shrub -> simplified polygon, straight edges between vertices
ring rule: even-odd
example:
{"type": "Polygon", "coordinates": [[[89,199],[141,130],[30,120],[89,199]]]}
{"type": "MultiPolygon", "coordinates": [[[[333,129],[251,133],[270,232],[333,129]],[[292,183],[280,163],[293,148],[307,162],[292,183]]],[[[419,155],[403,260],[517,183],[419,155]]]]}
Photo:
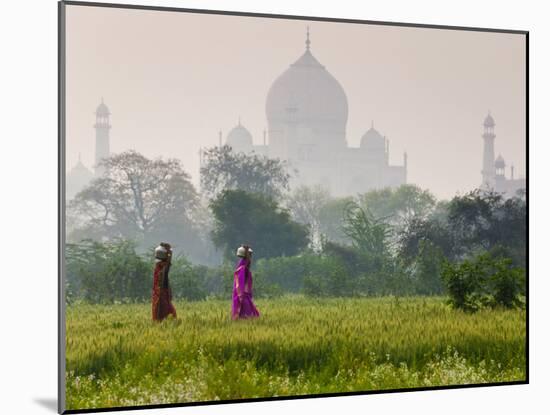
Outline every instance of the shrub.
{"type": "Polygon", "coordinates": [[[122,240],[106,243],[95,242],[87,240],[77,244],[69,244],[66,251],[67,271],[67,281],[71,289],[71,298],[78,296],[92,303],[112,303],[116,301],[136,301],[150,297],[151,284],[152,264],[136,253],[135,245],[132,241],[122,240]]]}
{"type": "Polygon", "coordinates": [[[522,268],[514,267],[510,258],[493,257],[488,253],[482,253],[472,259],[468,259],[456,264],[444,262],[442,276],[453,307],[469,311],[475,311],[484,306],[501,306],[509,308],[522,305],[520,297],[525,291],[525,273],[522,268]]]}
{"type": "Polygon", "coordinates": [[[187,300],[193,301],[206,299],[207,294],[204,276],[204,267],[198,266],[193,266],[185,257],[181,256],[173,260],[171,266],[169,275],[170,283],[174,297],[177,298],[183,298],[187,300]]]}
{"type": "Polygon", "coordinates": [[[297,293],[301,292],[304,286],[304,280],[307,275],[320,275],[326,266],[327,259],[319,255],[309,254],[304,254],[299,256],[279,257],[267,259],[262,259],[253,264],[253,268],[255,279],[269,285],[276,285],[286,292],[297,293]]]}

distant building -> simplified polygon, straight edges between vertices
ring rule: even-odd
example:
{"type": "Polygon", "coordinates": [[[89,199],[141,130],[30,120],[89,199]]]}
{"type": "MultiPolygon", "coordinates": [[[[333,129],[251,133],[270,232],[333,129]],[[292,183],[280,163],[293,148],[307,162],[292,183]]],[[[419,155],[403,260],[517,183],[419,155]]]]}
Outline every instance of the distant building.
{"type": "Polygon", "coordinates": [[[110,157],[110,139],[109,132],[111,127],[110,122],[110,113],[109,108],[104,104],[103,97],[100,104],[97,108],[95,113],[96,117],[96,121],[94,125],[96,141],[95,142],[95,162],[94,173],[81,162],[80,155],[77,164],[68,171],[66,178],[66,199],[70,200],[87,185],[88,185],[93,178],[102,176],[106,170],[98,164],[102,159],[110,157]]]}
{"type": "Polygon", "coordinates": [[[340,84],[311,53],[308,29],[306,41],[306,49],[302,56],[276,79],[269,90],[266,101],[266,111],[269,142],[267,143],[265,130],[262,145],[254,145],[251,133],[240,122],[227,135],[225,143],[231,146],[235,151],[247,153],[253,152],[287,161],[292,169],[297,169],[297,176],[292,179],[292,186],[322,184],[335,196],[348,195],[386,187],[397,187],[407,182],[407,157],[405,153],[403,165],[393,166],[389,164],[389,140],[377,131],[372,123],[370,129],[363,134],[359,148],[349,147],[346,140],[346,127],[348,115],[348,104],[345,92],[340,84]]]}
{"type": "Polygon", "coordinates": [[[109,135],[111,127],[110,122],[110,112],[108,107],[104,104],[103,97],[101,103],[97,108],[95,113],[96,115],[96,122],[94,125],[96,132],[95,157],[95,177],[101,177],[105,172],[105,168],[99,165],[102,160],[109,157],[110,153],[110,139],[109,135]]]}
{"type": "Polygon", "coordinates": [[[77,164],[67,173],[66,180],[66,199],[69,200],[73,199],[75,195],[85,187],[93,178],[93,172],[89,169],[82,163],[79,154],[79,158],[77,164]]]}
{"type": "Polygon", "coordinates": [[[514,166],[510,167],[510,176],[508,179],[505,174],[506,162],[500,154],[495,160],[494,143],[496,136],[494,132],[495,122],[493,118],[489,112],[483,123],[484,129],[482,136],[484,143],[482,171],[482,181],[481,188],[494,191],[502,194],[507,197],[515,196],[517,191],[521,189],[526,189],[526,182],[525,178],[514,179],[514,166]]]}

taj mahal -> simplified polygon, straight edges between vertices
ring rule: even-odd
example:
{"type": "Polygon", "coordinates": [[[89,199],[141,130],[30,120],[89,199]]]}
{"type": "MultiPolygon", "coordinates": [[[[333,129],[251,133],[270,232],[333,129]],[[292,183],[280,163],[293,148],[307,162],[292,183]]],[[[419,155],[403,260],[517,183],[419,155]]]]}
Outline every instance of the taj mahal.
{"type": "MultiPolygon", "coordinates": [[[[387,187],[396,187],[407,182],[407,154],[403,155],[403,166],[389,165],[389,140],[376,130],[373,123],[362,137],[358,148],[349,147],[346,140],[346,126],[348,119],[348,103],[346,94],[340,83],[312,54],[308,28],[305,46],[305,52],[274,81],[269,90],[266,101],[267,131],[264,131],[263,144],[255,145],[251,134],[240,121],[227,135],[225,141],[235,152],[254,153],[286,161],[294,173],[291,182],[292,186],[321,184],[334,196],[350,195],[387,187]]],[[[220,146],[222,140],[220,132],[220,146]]]]}
{"type": "MultiPolygon", "coordinates": [[[[255,144],[251,133],[240,121],[227,134],[224,142],[221,131],[218,138],[220,146],[227,145],[236,153],[257,154],[286,161],[292,172],[291,187],[322,185],[334,196],[346,196],[388,187],[392,188],[407,183],[407,153],[403,154],[403,165],[389,165],[389,140],[375,129],[373,123],[361,138],[359,147],[349,147],[346,138],[346,126],[348,119],[348,103],[345,91],[337,80],[312,54],[308,28],[305,45],[305,52],[276,79],[269,89],[266,100],[267,130],[264,130],[262,144],[255,144]]],[[[484,121],[482,137],[483,141],[481,189],[493,190],[508,197],[514,196],[518,190],[527,188],[525,177],[514,178],[514,167],[510,165],[510,174],[506,175],[506,163],[501,155],[495,158],[495,120],[489,112],[484,121]]],[[[111,112],[102,99],[95,112],[95,164],[92,171],[79,160],[67,173],[66,192],[68,201],[94,179],[106,174],[100,162],[110,156],[110,146],[111,112]]],[[[199,153],[201,167],[203,163],[202,149],[199,153]]]]}

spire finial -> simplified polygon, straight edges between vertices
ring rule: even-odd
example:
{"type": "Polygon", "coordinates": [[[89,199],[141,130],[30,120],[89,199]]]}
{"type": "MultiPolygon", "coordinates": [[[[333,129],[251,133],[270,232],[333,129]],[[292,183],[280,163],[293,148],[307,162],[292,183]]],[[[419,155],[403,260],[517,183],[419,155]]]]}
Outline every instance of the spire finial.
{"type": "Polygon", "coordinates": [[[239,114],[238,119],[238,126],[241,126],[241,118],[239,114]]]}
{"type": "Polygon", "coordinates": [[[375,121],[371,120],[371,127],[373,130],[374,126],[374,122],[375,121]]]}
{"type": "Polygon", "coordinates": [[[101,99],[101,103],[104,104],[104,99],[102,95],[101,99]]]}
{"type": "Polygon", "coordinates": [[[306,47],[306,51],[308,51],[310,50],[310,46],[311,42],[310,39],[309,26],[307,26],[306,33],[306,43],[305,41],[306,47]]]}
{"type": "Polygon", "coordinates": [[[81,152],[79,152],[78,155],[78,161],[80,164],[81,160],[81,152]]]}

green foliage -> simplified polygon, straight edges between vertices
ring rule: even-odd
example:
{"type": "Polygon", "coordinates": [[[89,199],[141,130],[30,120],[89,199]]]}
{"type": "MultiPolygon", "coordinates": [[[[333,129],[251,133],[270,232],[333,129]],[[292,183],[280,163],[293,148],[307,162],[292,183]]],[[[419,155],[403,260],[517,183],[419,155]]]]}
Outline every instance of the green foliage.
{"type": "MultiPolygon", "coordinates": [[[[430,292],[439,293],[441,288],[434,278],[436,274],[441,274],[441,259],[454,263],[487,251],[492,258],[508,258],[512,261],[508,268],[526,266],[526,207],[524,198],[520,196],[506,199],[501,195],[477,190],[462,196],[456,196],[448,203],[439,203],[427,217],[416,217],[409,221],[406,227],[399,232],[398,243],[398,254],[400,259],[418,280],[422,280],[426,289],[417,290],[418,293],[426,294],[430,292]]],[[[446,268],[446,284],[458,308],[475,309],[483,303],[494,301],[498,303],[509,304],[511,300],[499,295],[497,301],[494,293],[481,292],[475,285],[480,284],[485,287],[481,275],[494,273],[495,264],[488,267],[466,261],[462,270],[446,268]]],[[[510,270],[502,280],[518,281],[519,277],[509,277],[510,270]]],[[[508,286],[513,287],[515,283],[510,282],[508,286]]]]}
{"type": "Polygon", "coordinates": [[[507,247],[512,255],[511,258],[516,265],[524,267],[526,263],[526,238],[527,232],[526,209],[526,202],[524,198],[518,196],[506,199],[500,194],[477,190],[460,197],[454,197],[448,205],[448,219],[450,231],[455,239],[456,243],[460,249],[459,254],[467,254],[480,249],[489,250],[499,245],[507,247]]]}
{"type": "Polygon", "coordinates": [[[352,244],[361,252],[372,257],[379,257],[388,254],[388,238],[390,234],[390,228],[385,222],[380,219],[376,219],[369,210],[362,208],[357,202],[349,202],[344,209],[344,219],[343,230],[346,235],[352,240],[352,244]]]}
{"type": "Polygon", "coordinates": [[[196,300],[201,300],[206,298],[207,294],[206,290],[204,286],[205,272],[206,267],[194,267],[184,256],[180,256],[174,259],[173,259],[169,275],[170,284],[174,297],[186,299],[191,301],[196,300]]]}
{"type": "Polygon", "coordinates": [[[422,240],[419,244],[419,252],[414,264],[414,270],[413,275],[415,279],[415,293],[422,295],[438,295],[443,293],[444,288],[441,274],[443,265],[445,258],[440,247],[427,240],[422,240]]]}
{"type": "Polygon", "coordinates": [[[325,257],[313,254],[303,254],[298,256],[279,257],[259,260],[254,263],[253,268],[254,276],[255,280],[262,279],[268,283],[279,286],[284,292],[297,293],[301,292],[304,286],[304,280],[309,275],[316,276],[321,274],[327,265],[327,261],[325,257]]]}
{"type": "Polygon", "coordinates": [[[510,258],[492,257],[487,253],[482,253],[471,259],[466,259],[456,264],[445,262],[443,268],[443,278],[453,307],[469,311],[476,311],[485,306],[496,306],[511,307],[523,305],[520,296],[525,293],[525,274],[523,269],[513,266],[510,258]]]}
{"type": "Polygon", "coordinates": [[[78,304],[67,308],[67,352],[66,356],[67,408],[75,409],[215,400],[409,388],[433,386],[520,381],[526,377],[525,310],[497,308],[470,314],[448,308],[442,298],[335,298],[308,299],[296,295],[256,301],[262,318],[252,321],[231,321],[229,301],[176,302],[178,320],[152,324],[149,304],[99,305],[78,304]]]}
{"type": "Polygon", "coordinates": [[[238,189],[252,193],[259,193],[271,197],[281,196],[282,192],[288,189],[288,184],[290,176],[287,170],[286,163],[278,159],[273,159],[255,154],[235,153],[230,146],[225,146],[206,149],[203,155],[203,165],[200,170],[201,180],[201,188],[209,198],[215,198],[224,190],[234,190],[238,189]]]}
{"type": "Polygon", "coordinates": [[[310,273],[306,274],[304,278],[303,291],[306,296],[317,297],[349,297],[359,295],[360,288],[358,282],[357,277],[349,273],[343,261],[338,258],[325,257],[323,258],[324,266],[314,274],[310,273]]]}
{"type": "Polygon", "coordinates": [[[311,242],[311,248],[316,251],[320,249],[323,237],[321,226],[321,212],[330,200],[330,194],[322,185],[312,186],[299,186],[287,197],[286,204],[294,220],[309,227],[310,238],[311,242]]]}
{"type": "Polygon", "coordinates": [[[234,251],[241,243],[246,243],[254,247],[255,257],[266,258],[296,255],[308,245],[308,235],[306,227],[291,220],[289,212],[279,207],[273,199],[240,190],[224,190],[210,205],[215,221],[212,237],[214,244],[223,250],[227,259],[234,258],[234,251]]]}
{"type": "Polygon", "coordinates": [[[468,311],[475,311],[479,308],[483,293],[482,289],[486,283],[483,280],[486,276],[480,262],[473,262],[465,259],[462,263],[454,264],[446,262],[443,269],[443,276],[452,306],[456,308],[468,311]]]}
{"type": "MultiPolygon", "coordinates": [[[[88,240],[78,244],[68,244],[66,252],[67,275],[66,280],[66,301],[70,303],[80,299],[90,303],[104,303],[146,301],[150,301],[153,277],[153,256],[151,252],[147,255],[136,254],[134,242],[124,240],[102,243],[88,240]]],[[[228,290],[224,286],[222,269],[193,265],[183,256],[174,257],[170,270],[169,279],[174,297],[189,300],[203,300],[208,296],[227,295],[228,290]]]]}
{"type": "Polygon", "coordinates": [[[102,162],[106,172],[103,176],[94,180],[79,193],[75,197],[68,205],[69,223],[73,224],[68,234],[68,240],[75,243],[88,238],[97,241],[128,239],[136,242],[136,248],[141,252],[162,240],[169,240],[176,251],[190,253],[195,257],[207,262],[208,258],[204,253],[208,250],[208,239],[201,236],[196,221],[196,213],[198,209],[198,194],[189,177],[178,159],[149,159],[134,150],[113,155],[102,162]]]}
{"type": "Polygon", "coordinates": [[[130,241],[120,241],[105,243],[90,241],[84,241],[79,244],[68,244],[66,252],[67,270],[67,281],[73,288],[71,295],[75,296],[75,290],[78,289],[80,296],[87,301],[94,303],[112,303],[116,301],[134,301],[143,300],[149,297],[151,288],[152,265],[146,262],[143,257],[136,253],[134,243],[130,241]]]}
{"type": "Polygon", "coordinates": [[[346,197],[342,198],[332,198],[320,207],[319,212],[319,222],[320,232],[326,241],[330,241],[338,243],[349,243],[350,241],[343,230],[344,214],[345,207],[353,200],[351,197],[346,197]]]}
{"type": "Polygon", "coordinates": [[[525,294],[525,272],[522,268],[513,267],[511,259],[504,258],[495,261],[493,265],[494,269],[489,281],[492,294],[494,299],[494,303],[509,308],[517,306],[524,306],[522,298],[525,294]]]}
{"type": "Polygon", "coordinates": [[[384,218],[385,221],[395,227],[397,231],[401,230],[408,222],[414,218],[423,218],[429,215],[436,205],[436,198],[427,190],[423,190],[419,187],[413,184],[404,184],[394,189],[390,188],[386,188],[378,190],[373,190],[359,196],[359,203],[363,208],[368,210],[376,218],[384,218]]]}

